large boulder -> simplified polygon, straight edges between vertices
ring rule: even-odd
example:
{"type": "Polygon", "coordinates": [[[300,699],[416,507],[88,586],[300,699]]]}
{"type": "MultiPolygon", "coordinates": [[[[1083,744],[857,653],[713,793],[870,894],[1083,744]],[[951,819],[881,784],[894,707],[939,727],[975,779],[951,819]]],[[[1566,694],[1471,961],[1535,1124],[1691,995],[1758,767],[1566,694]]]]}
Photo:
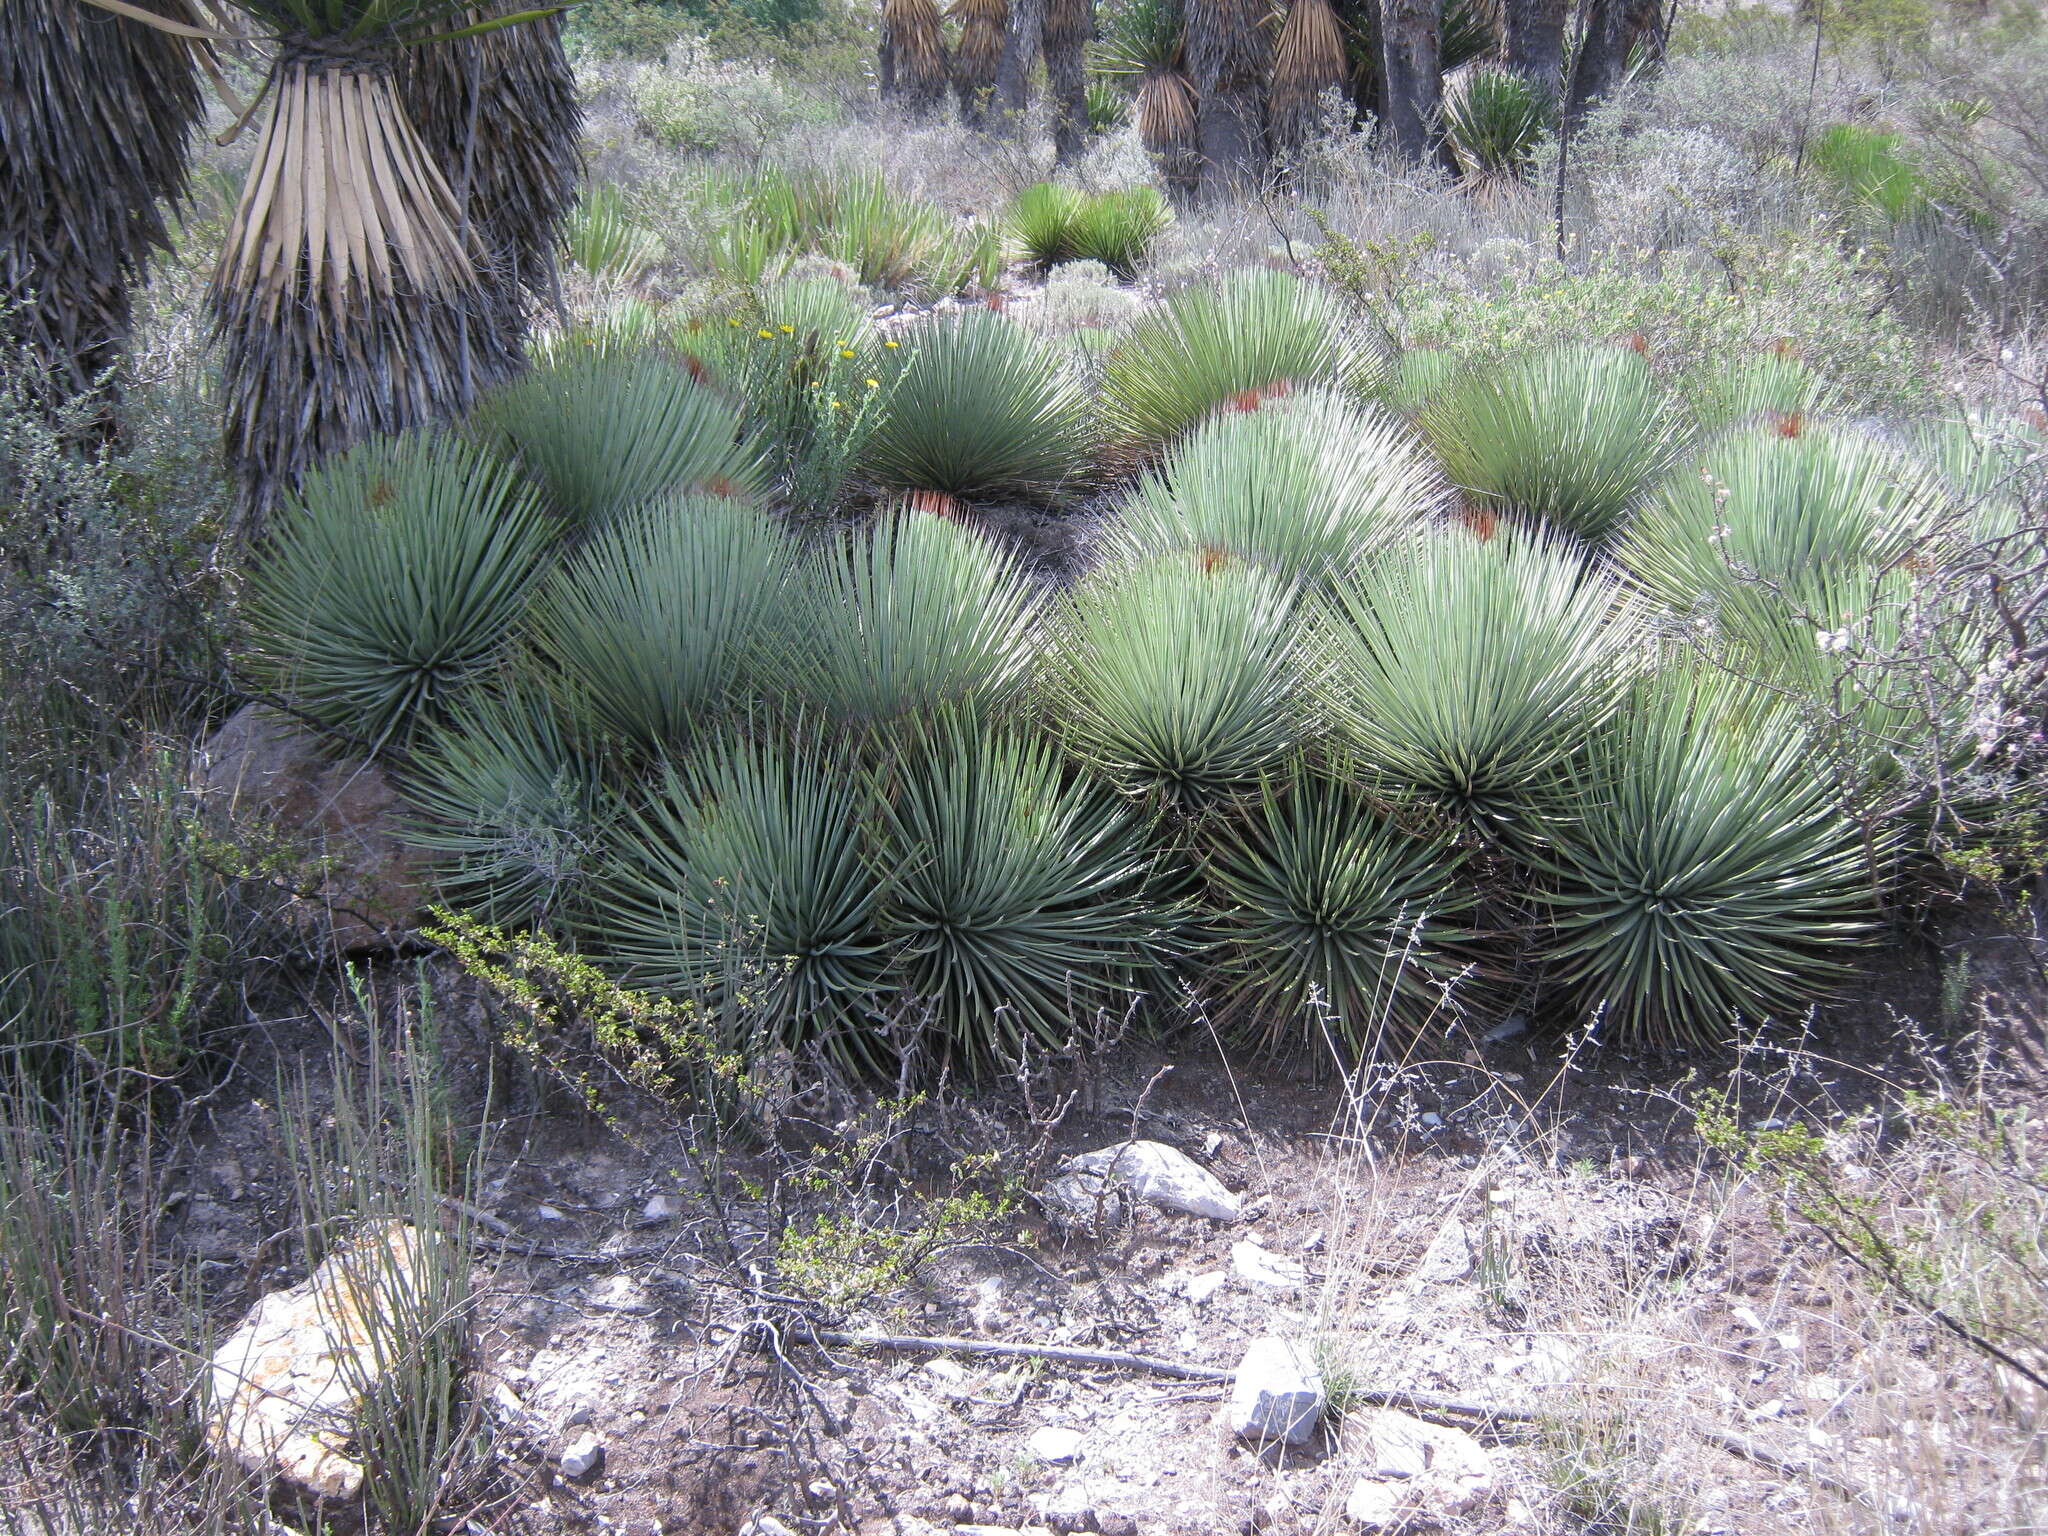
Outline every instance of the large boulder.
{"type": "Polygon", "coordinates": [[[344,1453],[354,1437],[361,1401],[381,1382],[384,1363],[402,1357],[407,1320],[392,1316],[395,1301],[416,1294],[426,1239],[409,1223],[393,1220],[367,1231],[322,1263],[302,1285],[266,1296],[215,1353],[209,1365],[210,1401],[205,1430],[208,1447],[265,1480],[275,1479],[316,1500],[352,1500],[362,1488],[364,1467],[344,1453]]]}
{"type": "Polygon", "coordinates": [[[202,747],[200,771],[205,788],[225,814],[263,826],[306,854],[310,875],[297,907],[308,937],[329,938],[345,954],[383,948],[404,937],[418,920],[429,893],[428,855],[404,841],[397,830],[404,803],[384,771],[371,761],[330,756],[319,736],[270,709],[250,704],[226,721],[202,747]]]}

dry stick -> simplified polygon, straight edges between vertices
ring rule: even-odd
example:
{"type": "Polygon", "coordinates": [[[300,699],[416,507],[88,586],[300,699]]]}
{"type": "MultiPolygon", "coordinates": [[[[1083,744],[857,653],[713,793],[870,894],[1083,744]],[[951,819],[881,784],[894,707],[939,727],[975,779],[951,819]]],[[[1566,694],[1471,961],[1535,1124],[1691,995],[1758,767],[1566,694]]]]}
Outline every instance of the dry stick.
{"type": "MultiPolygon", "coordinates": [[[[861,1332],[814,1331],[809,1336],[819,1344],[893,1351],[1035,1358],[1076,1365],[1137,1370],[1192,1381],[1223,1383],[1235,1381],[1234,1370],[1129,1353],[940,1336],[908,1336],[861,1332]]],[[[1559,1423],[1561,1415],[1402,1390],[1361,1390],[1347,1394],[1361,1403],[1405,1410],[1423,1417],[1478,1419],[1498,1424],[1537,1427],[1559,1423]]],[[[1705,1441],[1754,1464],[1788,1475],[1810,1480],[1816,1486],[1869,1507],[1877,1507],[1869,1494],[1817,1468],[1810,1460],[1782,1455],[1745,1436],[1696,1423],[1686,1426],[1705,1441]]]]}

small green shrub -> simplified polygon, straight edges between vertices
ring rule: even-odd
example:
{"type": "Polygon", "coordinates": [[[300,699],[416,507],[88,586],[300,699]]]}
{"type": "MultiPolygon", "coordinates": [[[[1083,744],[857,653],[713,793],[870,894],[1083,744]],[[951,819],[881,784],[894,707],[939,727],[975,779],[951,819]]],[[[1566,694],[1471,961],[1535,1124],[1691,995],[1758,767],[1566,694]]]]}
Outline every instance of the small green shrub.
{"type": "Polygon", "coordinates": [[[564,702],[604,736],[656,754],[686,743],[758,671],[767,639],[780,616],[784,585],[793,562],[786,537],[767,514],[732,499],[686,495],[659,499],[604,528],[554,574],[536,601],[532,635],[564,702]]]}
{"type": "Polygon", "coordinates": [[[1320,389],[1264,403],[1256,410],[1220,412],[1182,441],[1122,506],[1103,536],[1109,547],[1134,557],[1169,550],[1209,550],[1261,565],[1289,583],[1319,583],[1344,572],[1420,524],[1444,499],[1441,476],[1410,428],[1393,418],[1320,389]]]}
{"type": "Polygon", "coordinates": [[[1163,194],[1153,187],[1140,186],[1094,195],[1085,202],[1074,222],[1072,236],[1074,258],[1099,262],[1125,281],[1133,280],[1148,258],[1157,239],[1172,222],[1172,211],[1163,194]]]}
{"type": "Polygon", "coordinates": [[[1300,601],[1284,583],[1260,569],[1224,554],[1168,554],[1100,572],[1075,589],[1067,605],[1061,643],[1052,657],[1054,710],[1075,754],[1127,791],[1174,806],[1193,807],[1254,788],[1260,776],[1287,762],[1310,733],[1302,696],[1307,654],[1300,601]]]}
{"type": "Polygon", "coordinates": [[[1551,957],[1560,979],[1613,1037],[1666,1044],[1720,1042],[1737,1023],[1787,1017],[1822,997],[1848,972],[1847,954],[1873,934],[1874,896],[1862,831],[1837,810],[1827,781],[1812,771],[1814,743],[1794,712],[1739,679],[1708,666],[1672,666],[1639,686],[1613,729],[1594,736],[1574,803],[1547,825],[1549,849],[1536,863],[1551,881],[1536,890],[1557,927],[1551,957]]]}
{"type": "Polygon", "coordinates": [[[997,495],[1047,496],[1076,478],[1085,467],[1089,436],[1089,399],[1072,369],[1056,349],[1001,315],[973,309],[951,317],[927,320],[905,334],[879,375],[887,392],[886,415],[867,442],[861,469],[883,488],[964,497],[997,495]]]}
{"type": "Polygon", "coordinates": [[[1333,292],[1282,272],[1254,269],[1232,272],[1217,288],[1183,289],[1137,322],[1106,360],[1102,406],[1113,433],[1133,448],[1158,449],[1230,401],[1253,405],[1261,395],[1312,385],[1325,385],[1347,392],[1363,392],[1381,376],[1387,361],[1379,347],[1350,330],[1342,303],[1333,292]]]}
{"type": "Polygon", "coordinates": [[[1642,356],[1623,346],[1552,349],[1499,367],[1464,371],[1422,408],[1420,422],[1453,481],[1486,508],[1545,522],[1592,544],[1604,543],[1621,526],[1646,489],[1672,464],[1680,447],[1676,417],[1642,356]]]}
{"type": "Polygon", "coordinates": [[[243,613],[250,644],[244,667],[258,682],[287,696],[321,723],[372,747],[405,746],[419,726],[446,715],[452,703],[499,664],[548,550],[550,531],[537,499],[510,468],[445,435],[417,435],[362,444],[310,473],[250,572],[243,613]]]}
{"type": "Polygon", "coordinates": [[[927,713],[947,703],[994,709],[1013,696],[1026,680],[1038,649],[1038,620],[1030,584],[1015,562],[974,530],[933,514],[899,510],[868,531],[828,545],[806,570],[801,600],[791,606],[783,668],[801,697],[841,723],[873,725],[927,713]]]}
{"type": "Polygon", "coordinates": [[[1382,821],[1350,782],[1298,772],[1267,784],[1257,805],[1208,827],[1201,846],[1205,921],[1217,944],[1213,961],[1228,1011],[1259,1027],[1275,1042],[1297,1044],[1327,1016],[1350,1049],[1362,1055],[1439,1032],[1457,1015],[1456,988],[1472,969],[1456,919],[1476,901],[1470,883],[1458,879],[1461,857],[1444,839],[1411,835],[1382,821]]]}
{"type": "Polygon", "coordinates": [[[702,43],[681,39],[667,49],[661,61],[645,66],[630,74],[627,92],[639,131],[668,150],[701,153],[728,150],[758,154],[780,138],[829,120],[830,113],[819,101],[785,83],[773,67],[763,62],[714,59],[702,43]]]}
{"type": "Polygon", "coordinates": [[[657,351],[593,352],[542,367],[486,397],[471,417],[471,429],[522,467],[573,531],[591,529],[658,496],[683,490],[749,496],[760,493],[765,477],[758,449],[741,441],[738,411],[724,396],[699,381],[684,361],[657,351]]]}
{"type": "Polygon", "coordinates": [[[1007,225],[1020,257],[1035,268],[1046,270],[1076,258],[1073,227],[1088,195],[1058,182],[1038,182],[1018,193],[1007,214],[1007,225]]]}
{"type": "Polygon", "coordinates": [[[1153,904],[1144,827],[1133,813],[1098,786],[1069,776],[1054,744],[1042,736],[984,731],[965,716],[950,715],[893,758],[875,797],[882,808],[880,865],[893,875],[880,923],[893,945],[892,977],[904,1008],[939,1034],[943,1058],[982,1068],[1017,1058],[1028,1044],[1056,1049],[1065,1044],[1077,1020],[1127,1006],[1137,979],[1163,951],[1161,919],[1153,904]]]}
{"type": "Polygon", "coordinates": [[[1484,827],[1510,825],[1549,791],[1549,780],[1612,713],[1637,635],[1632,612],[1570,550],[1536,534],[1502,529],[1487,538],[1458,528],[1429,532],[1338,585],[1327,635],[1332,657],[1323,695],[1338,737],[1356,753],[1358,766],[1384,791],[1484,827]]]}
{"type": "Polygon", "coordinates": [[[930,296],[953,294],[974,282],[993,287],[1001,262],[1001,231],[993,224],[963,228],[933,202],[896,195],[879,174],[840,176],[767,170],[716,191],[713,214],[721,226],[707,254],[714,270],[739,285],[750,286],[777,275],[800,255],[819,255],[844,263],[863,285],[930,296]]]}

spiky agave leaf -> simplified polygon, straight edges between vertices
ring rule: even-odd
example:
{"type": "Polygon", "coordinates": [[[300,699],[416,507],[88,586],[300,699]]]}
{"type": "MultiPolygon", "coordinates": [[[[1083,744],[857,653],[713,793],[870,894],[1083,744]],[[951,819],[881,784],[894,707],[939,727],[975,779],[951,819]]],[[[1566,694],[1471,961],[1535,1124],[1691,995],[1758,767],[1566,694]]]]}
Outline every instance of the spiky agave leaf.
{"type": "Polygon", "coordinates": [[[897,955],[894,973],[902,1005],[937,1029],[946,1058],[976,1068],[1016,1059],[1027,1045],[1056,1047],[1068,1038],[1077,1019],[1126,1007],[1144,971],[1166,948],[1162,920],[1151,891],[1151,862],[1140,818],[1102,789],[1065,771],[1055,745],[1041,736],[986,728],[954,712],[905,745],[878,774],[875,799],[883,808],[879,862],[892,876],[880,923],[897,955]]]}
{"type": "Polygon", "coordinates": [[[1675,614],[1709,616],[1725,602],[1753,602],[1791,613],[1780,598],[1809,575],[1839,569],[1873,574],[1902,558],[1934,529],[1943,501],[1938,487],[1917,463],[1855,429],[1819,428],[1789,436],[1769,427],[1730,433],[1701,452],[1698,467],[1675,471],[1615,548],[1615,559],[1649,595],[1675,614]]]}
{"type": "Polygon", "coordinates": [[[1445,348],[1425,346],[1411,348],[1402,352],[1396,362],[1389,383],[1388,398],[1393,407],[1411,418],[1416,417],[1427,402],[1448,387],[1466,366],[1466,361],[1458,352],[1445,348]]]}
{"type": "Polygon", "coordinates": [[[1600,544],[1616,532],[1649,486],[1673,463],[1681,445],[1677,418],[1642,357],[1630,348],[1579,346],[1547,349],[1494,367],[1466,370],[1424,405],[1419,419],[1454,483],[1492,509],[1546,522],[1589,543],[1600,544]]]}
{"type": "Polygon", "coordinates": [[[530,685],[468,695],[449,721],[426,731],[401,781],[415,818],[404,828],[407,841],[442,856],[439,886],[448,901],[483,912],[493,922],[555,921],[563,917],[590,878],[608,814],[596,750],[580,739],[546,695],[530,685]]]}
{"type": "Polygon", "coordinates": [[[574,528],[592,528],[659,495],[687,491],[748,497],[760,494],[764,475],[758,450],[740,440],[738,412],[723,395],[699,382],[685,363],[655,350],[633,353],[596,351],[559,361],[500,388],[479,404],[470,421],[471,431],[515,460],[543,490],[551,506],[574,528]]]}
{"type": "Polygon", "coordinates": [[[661,498],[603,528],[551,577],[534,606],[534,644],[551,665],[565,699],[601,732],[653,753],[674,750],[697,735],[763,659],[763,647],[778,616],[792,559],[787,537],[765,512],[727,498],[684,495],[661,498]]]}
{"type": "MultiPolygon", "coordinates": [[[[428,152],[435,156],[470,227],[480,236],[479,278],[491,295],[487,309],[496,327],[480,349],[478,387],[487,387],[522,372],[528,315],[536,307],[557,302],[557,255],[582,175],[581,109],[556,14],[544,14],[465,37],[428,42],[400,52],[398,76],[400,99],[428,152]]],[[[511,15],[523,7],[501,0],[485,0],[448,17],[444,30],[455,31],[511,15]]]]}
{"type": "Polygon", "coordinates": [[[1021,258],[1035,267],[1045,269],[1077,258],[1074,246],[1074,226],[1088,200],[1086,194],[1068,186],[1051,182],[1038,182],[1020,192],[1012,202],[1005,221],[1021,258]]]}
{"type": "Polygon", "coordinates": [[[1217,288],[1195,287],[1178,291],[1134,326],[1107,359],[1103,384],[1105,411],[1116,434],[1132,447],[1151,451],[1191,428],[1220,405],[1254,410],[1266,395],[1315,384],[1362,392],[1374,382],[1386,363],[1383,351],[1351,331],[1339,300],[1330,291],[1279,271],[1248,269],[1231,273],[1217,288]]]}
{"type": "Polygon", "coordinates": [[[436,161],[407,118],[388,68],[390,45],[327,48],[296,30],[277,52],[265,90],[270,109],[207,296],[222,345],[227,460],[251,513],[260,518],[314,463],[372,435],[405,431],[462,413],[494,375],[500,323],[478,265],[484,252],[436,161]]]}
{"type": "Polygon", "coordinates": [[[1001,493],[1030,496],[1050,494],[1083,471],[1089,434],[1087,393],[1059,349],[999,314],[972,309],[949,317],[929,319],[905,333],[888,366],[887,414],[868,442],[861,467],[876,483],[887,488],[970,497],[1001,493]]]}
{"type": "Polygon", "coordinates": [[[1170,550],[1218,552],[1263,566],[1289,584],[1318,584],[1340,575],[1416,527],[1443,504],[1442,476],[1410,428],[1394,418],[1325,390],[1310,390],[1252,412],[1219,414],[1182,441],[1122,506],[1103,533],[1109,547],[1132,557],[1170,550]]]}
{"type": "Polygon", "coordinates": [[[879,66],[882,95],[901,101],[911,112],[922,113],[932,111],[944,98],[950,74],[943,20],[937,0],[882,0],[879,66]]]}
{"type": "Polygon", "coordinates": [[[1598,1011],[1610,1035],[1660,1043],[1708,1043],[1724,1038],[1738,1019],[1752,1023],[1788,1015],[1822,998],[1848,971],[1846,953],[1873,933],[1872,881],[1862,831],[1839,812],[1824,777],[1812,771],[1813,741],[1796,716],[1745,682],[1713,667],[1674,665],[1638,686],[1616,724],[1593,741],[1580,796],[1546,826],[1548,848],[1538,863],[1552,883],[1538,890],[1555,926],[1551,963],[1584,1010],[1598,1011]]]}
{"type": "Polygon", "coordinates": [[[549,531],[537,499],[509,468],[442,434],[367,441],[309,475],[251,572],[243,615],[252,648],[246,662],[251,673],[323,723],[364,743],[406,745],[420,725],[445,716],[453,702],[495,669],[524,610],[548,546],[549,531]]]}
{"type": "Polygon", "coordinates": [[[1309,651],[1303,640],[1301,603],[1291,589],[1269,573],[1222,553],[1171,553],[1101,571],[1076,588],[1068,601],[1052,684],[1053,709],[1074,753],[1128,792],[1180,807],[1196,807],[1245,790],[1297,751],[1311,732],[1302,697],[1309,651]]]}
{"type": "Polygon", "coordinates": [[[2000,539],[2014,533],[2022,521],[2026,500],[2039,486],[2048,434],[2027,420],[1976,410],[1945,414],[1922,423],[1912,436],[1912,451],[1945,485],[1963,525],[1975,539],[2000,539]]]}
{"type": "Polygon", "coordinates": [[[785,630],[785,670],[801,696],[840,723],[880,724],[954,703],[982,708],[1001,705],[1025,682],[1038,648],[1036,612],[1029,581],[1014,561],[975,531],[935,514],[898,510],[865,533],[831,544],[812,561],[785,630]]]}
{"type": "Polygon", "coordinates": [[[1277,146],[1296,149],[1320,129],[1321,100],[1326,92],[1347,90],[1350,70],[1343,34],[1330,0],[1291,0],[1275,45],[1267,109],[1270,130],[1277,146]]]}
{"type": "Polygon", "coordinates": [[[1072,225],[1071,244],[1074,258],[1099,262],[1122,280],[1133,280],[1148,257],[1155,241],[1172,221],[1171,211],[1162,195],[1155,188],[1139,186],[1095,195],[1085,201],[1072,225]]]}
{"type": "Polygon", "coordinates": [[[738,1043],[747,1052],[815,1044],[855,1066],[875,1066],[882,1054],[871,1027],[888,1003],[891,967],[877,912],[887,888],[864,856],[863,838],[874,814],[859,772],[847,755],[798,730],[752,740],[734,735],[704,744],[679,767],[669,767],[646,808],[623,817],[613,831],[608,876],[593,889],[584,921],[588,936],[643,986],[680,992],[710,992],[750,1025],[750,1037],[738,1043]]]}
{"type": "Polygon", "coordinates": [[[1203,916],[1217,939],[1211,963],[1223,985],[1225,1009],[1264,1030],[1274,1043],[1317,1045],[1314,1034],[1326,1016],[1358,1055],[1438,1033],[1457,1016],[1456,991],[1476,973],[1467,933],[1458,923],[1477,898],[1459,875],[1463,856],[1442,836],[1415,835],[1383,821],[1350,783],[1299,771],[1266,782],[1257,804],[1206,826],[1199,850],[1206,891],[1203,916]]]}
{"type": "Polygon", "coordinates": [[[963,120],[970,126],[982,125],[1004,47],[1009,18],[1008,0],[950,0],[946,14],[959,25],[959,39],[953,55],[953,82],[963,120]]]}
{"type": "Polygon", "coordinates": [[[1447,96],[1444,109],[1445,130],[1467,176],[1518,178],[1526,175],[1544,135],[1552,129],[1556,107],[1549,93],[1515,70],[1480,66],[1467,74],[1458,88],[1447,96]]]}
{"type": "MultiPolygon", "coordinates": [[[[58,395],[74,399],[94,391],[119,360],[131,327],[131,287],[142,277],[152,250],[169,248],[166,208],[185,197],[189,138],[203,113],[192,42],[72,0],[10,0],[0,7],[0,120],[7,138],[0,156],[0,345],[23,347],[58,395]]],[[[142,5],[189,24],[197,20],[184,0],[142,0],[142,5]]]]}
{"type": "Polygon", "coordinates": [[[1551,777],[1612,712],[1640,635],[1636,613],[1607,582],[1556,540],[1505,528],[1484,539],[1454,527],[1425,533],[1338,584],[1327,632],[1331,670],[1326,696],[1338,735],[1385,792],[1433,806],[1460,820],[1488,828],[1513,823],[1552,790],[1551,777]]]}
{"type": "Polygon", "coordinates": [[[1495,54],[1500,46],[1501,33],[1500,0],[1442,0],[1438,66],[1447,75],[1469,63],[1495,54]]]}

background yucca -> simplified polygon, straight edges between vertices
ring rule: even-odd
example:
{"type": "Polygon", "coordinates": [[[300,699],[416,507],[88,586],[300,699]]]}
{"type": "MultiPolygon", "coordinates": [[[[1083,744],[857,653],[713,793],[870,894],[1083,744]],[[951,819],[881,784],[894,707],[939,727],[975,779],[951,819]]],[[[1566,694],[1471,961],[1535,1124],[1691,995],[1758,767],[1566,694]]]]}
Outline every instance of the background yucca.
{"type": "Polygon", "coordinates": [[[1554,126],[1555,106],[1552,95],[1515,70],[1480,65],[1466,74],[1457,89],[1446,94],[1443,114],[1446,133],[1467,176],[1518,177],[1525,176],[1545,135],[1554,126]]]}

